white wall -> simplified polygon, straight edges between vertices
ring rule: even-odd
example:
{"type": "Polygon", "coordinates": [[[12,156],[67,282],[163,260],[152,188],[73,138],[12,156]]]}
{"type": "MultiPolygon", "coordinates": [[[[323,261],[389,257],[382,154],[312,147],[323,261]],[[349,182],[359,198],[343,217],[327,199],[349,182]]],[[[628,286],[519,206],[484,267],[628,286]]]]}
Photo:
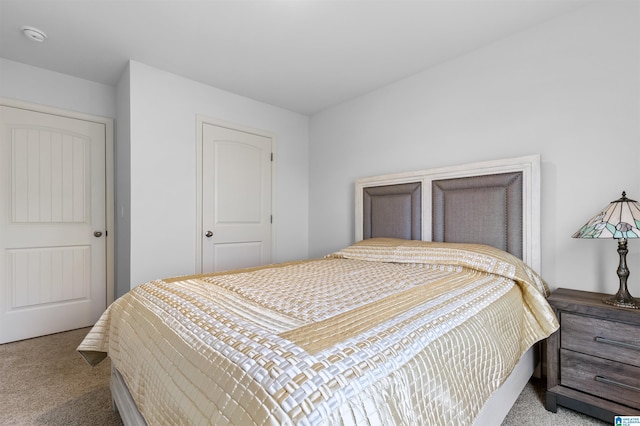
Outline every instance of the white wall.
{"type": "Polygon", "coordinates": [[[276,135],[275,156],[275,196],[274,221],[276,228],[276,249],[273,260],[277,262],[306,258],[308,250],[308,117],[258,102],[208,86],[132,61],[129,65],[130,117],[130,161],[131,167],[130,206],[117,206],[117,212],[123,207],[130,212],[130,266],[131,286],[156,278],[195,272],[196,242],[196,118],[197,114],[269,132],[276,135]]]}
{"type": "MultiPolygon", "coordinates": [[[[310,125],[310,257],[319,256],[351,243],[354,238],[353,183],[359,177],[540,153],[542,162],[542,272],[552,288],[566,287],[613,293],[618,287],[616,241],[573,240],[570,235],[625,189],[630,197],[640,198],[640,2],[611,2],[593,4],[482,48],[444,64],[313,116],[310,125]]],[[[629,242],[630,292],[640,297],[640,240],[629,242]]]]}
{"type": "Polygon", "coordinates": [[[65,109],[70,111],[110,118],[116,117],[115,87],[94,82],[0,58],[0,96],[7,98],[65,109]]]}
{"type": "Polygon", "coordinates": [[[130,254],[131,229],[130,214],[130,199],[131,191],[130,184],[131,180],[130,135],[131,126],[130,117],[130,70],[128,65],[120,77],[116,89],[117,114],[116,123],[115,166],[116,171],[114,179],[115,193],[115,234],[115,262],[116,268],[115,275],[115,293],[117,297],[126,293],[131,287],[130,254]]]}

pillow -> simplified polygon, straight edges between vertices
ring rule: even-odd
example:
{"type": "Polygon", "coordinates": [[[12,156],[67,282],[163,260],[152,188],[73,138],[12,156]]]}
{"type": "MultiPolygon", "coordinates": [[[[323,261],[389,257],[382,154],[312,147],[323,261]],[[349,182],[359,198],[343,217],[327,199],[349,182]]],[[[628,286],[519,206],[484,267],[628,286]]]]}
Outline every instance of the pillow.
{"type": "Polygon", "coordinates": [[[484,272],[498,275],[518,281],[530,283],[540,292],[547,297],[550,293],[547,285],[541,277],[520,259],[506,252],[491,246],[479,244],[432,242],[417,240],[407,240],[391,238],[373,238],[361,241],[327,256],[328,257],[383,262],[460,266],[484,272]]]}

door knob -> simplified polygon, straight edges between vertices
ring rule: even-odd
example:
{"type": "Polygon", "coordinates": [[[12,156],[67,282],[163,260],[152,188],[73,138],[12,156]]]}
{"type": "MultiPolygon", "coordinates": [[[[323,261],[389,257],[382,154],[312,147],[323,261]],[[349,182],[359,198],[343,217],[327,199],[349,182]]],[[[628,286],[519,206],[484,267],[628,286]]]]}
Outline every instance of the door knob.
{"type": "Polygon", "coordinates": [[[205,234],[205,235],[208,239],[209,238],[213,236],[213,232],[209,230],[209,232],[208,230],[205,234]]]}
{"type": "Polygon", "coordinates": [[[102,236],[102,232],[100,231],[96,231],[92,234],[96,237],[100,237],[102,236]]]}

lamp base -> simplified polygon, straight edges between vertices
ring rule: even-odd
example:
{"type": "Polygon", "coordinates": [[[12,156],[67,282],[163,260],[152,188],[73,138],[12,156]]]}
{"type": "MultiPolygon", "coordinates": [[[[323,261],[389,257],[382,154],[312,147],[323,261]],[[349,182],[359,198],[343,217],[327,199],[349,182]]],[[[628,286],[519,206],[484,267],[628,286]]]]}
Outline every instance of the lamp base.
{"type": "Polygon", "coordinates": [[[624,296],[618,293],[618,294],[601,299],[604,303],[618,307],[634,309],[640,309],[640,300],[632,297],[627,293],[625,298],[624,296]]]}
{"type": "Polygon", "coordinates": [[[617,272],[619,278],[620,284],[618,292],[613,296],[607,297],[602,300],[604,303],[618,307],[634,309],[640,309],[640,300],[633,298],[627,288],[627,279],[629,275],[629,270],[626,263],[626,256],[628,252],[627,245],[627,238],[620,238],[618,241],[618,246],[617,250],[620,260],[617,272]]]}

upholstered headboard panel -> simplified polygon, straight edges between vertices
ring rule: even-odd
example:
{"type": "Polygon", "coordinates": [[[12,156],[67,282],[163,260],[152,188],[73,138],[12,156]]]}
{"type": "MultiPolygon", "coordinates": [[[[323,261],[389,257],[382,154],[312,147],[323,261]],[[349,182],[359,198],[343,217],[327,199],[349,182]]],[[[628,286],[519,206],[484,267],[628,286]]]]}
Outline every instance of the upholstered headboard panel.
{"type": "Polygon", "coordinates": [[[539,156],[525,157],[413,172],[364,178],[356,180],[356,241],[376,237],[389,237],[435,241],[476,243],[487,244],[509,252],[521,258],[535,269],[540,271],[540,174],[539,156]]]}
{"type": "Polygon", "coordinates": [[[422,200],[421,189],[421,182],[363,188],[363,212],[363,239],[378,237],[389,237],[407,239],[421,239],[422,234],[421,227],[422,200]]]}
{"type": "Polygon", "coordinates": [[[521,258],[523,252],[522,171],[502,174],[477,176],[461,178],[437,180],[432,181],[432,241],[478,243],[494,246],[521,258]]]}

